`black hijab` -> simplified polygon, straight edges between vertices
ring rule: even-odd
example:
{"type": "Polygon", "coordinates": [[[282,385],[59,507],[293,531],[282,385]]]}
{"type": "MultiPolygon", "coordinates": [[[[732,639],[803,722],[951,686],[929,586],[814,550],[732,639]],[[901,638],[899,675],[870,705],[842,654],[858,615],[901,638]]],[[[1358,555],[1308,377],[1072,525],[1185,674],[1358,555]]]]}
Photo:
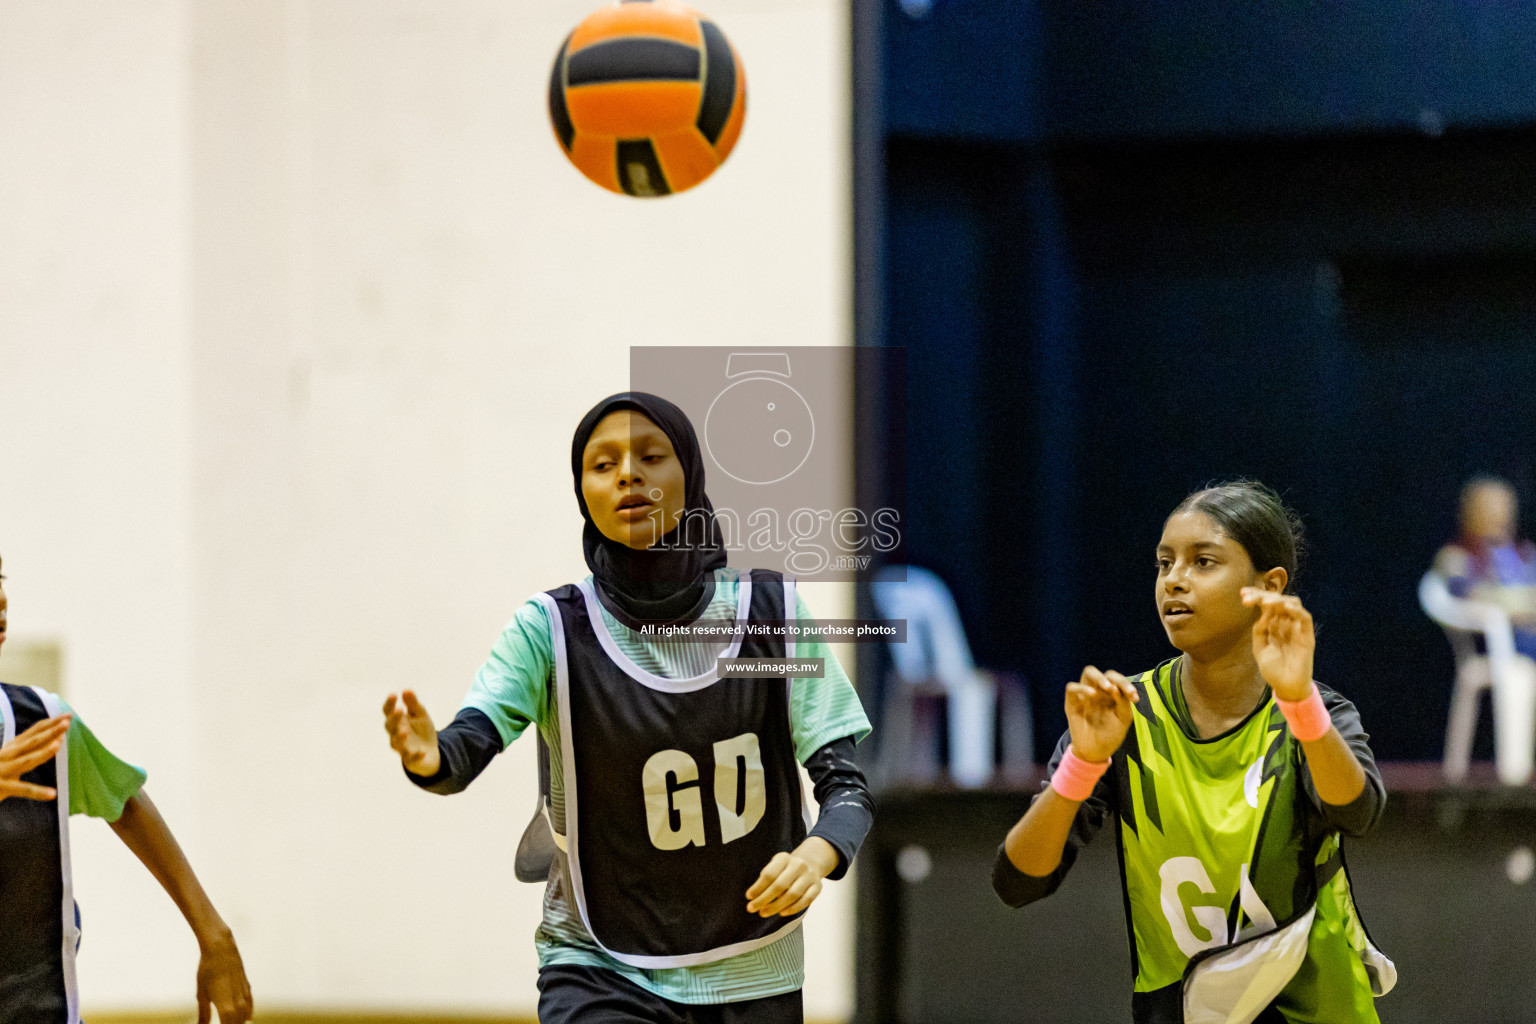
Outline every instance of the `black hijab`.
{"type": "Polygon", "coordinates": [[[622,392],[603,399],[584,416],[573,436],[571,459],[577,501],[584,520],[583,543],[585,559],[606,602],[634,624],[646,622],[674,622],[696,618],[712,594],[712,571],[727,565],[727,556],[713,508],[705,492],[705,468],[694,428],[682,410],[669,401],[645,392],[622,392]],[[637,550],[605,537],[594,523],[582,492],[583,454],[592,433],[604,417],[623,408],[639,412],[656,424],[668,437],[683,468],[685,483],[684,520],[666,537],[672,541],[679,527],[695,538],[699,535],[697,522],[701,514],[707,519],[706,537],[701,544],[675,547],[660,542],[650,549],[637,550]]]}

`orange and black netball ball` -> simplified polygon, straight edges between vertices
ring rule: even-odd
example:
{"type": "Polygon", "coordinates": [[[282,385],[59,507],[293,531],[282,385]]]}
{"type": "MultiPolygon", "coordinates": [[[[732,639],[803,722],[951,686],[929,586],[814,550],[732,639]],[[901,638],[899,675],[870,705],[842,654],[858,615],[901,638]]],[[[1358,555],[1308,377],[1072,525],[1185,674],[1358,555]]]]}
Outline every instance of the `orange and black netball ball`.
{"type": "Polygon", "coordinates": [[[557,138],[568,158],[590,180],[612,191],[645,198],[685,191],[707,179],[729,156],[743,128],[746,102],[745,72],[737,55],[719,26],[675,0],[624,0],[590,15],[566,38],[553,64],[549,96],[550,119],[557,138]]]}

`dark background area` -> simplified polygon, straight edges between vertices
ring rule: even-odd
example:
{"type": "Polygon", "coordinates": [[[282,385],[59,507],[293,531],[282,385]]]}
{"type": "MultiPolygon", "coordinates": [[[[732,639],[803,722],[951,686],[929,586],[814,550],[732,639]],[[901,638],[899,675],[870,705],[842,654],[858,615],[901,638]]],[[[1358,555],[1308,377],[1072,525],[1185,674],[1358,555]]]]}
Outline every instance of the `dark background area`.
{"type": "MultiPolygon", "coordinates": [[[[1088,846],[1058,892],[1016,911],[1001,904],[989,885],[998,840],[1026,808],[1025,794],[972,790],[937,801],[913,793],[883,799],[877,826],[860,854],[858,1020],[974,1024],[1109,1024],[1129,1019],[1131,970],[1114,839],[1107,831],[1088,846]],[[921,848],[927,872],[901,874],[898,859],[921,848]]],[[[1376,1004],[1385,1024],[1526,1024],[1536,1003],[1536,979],[1527,932],[1536,907],[1536,885],[1512,885],[1505,871],[1510,851],[1531,843],[1536,803],[1529,789],[1475,794],[1393,793],[1382,821],[1366,838],[1348,843],[1348,870],[1369,935],[1399,968],[1399,984],[1376,1004]]]]}
{"type": "MultiPolygon", "coordinates": [[[[1038,751],[1048,751],[1063,728],[1060,688],[1087,663],[1139,672],[1172,654],[1152,606],[1152,553],[1165,515],[1188,491],[1214,480],[1253,475],[1274,487],[1303,515],[1310,542],[1298,589],[1320,623],[1316,674],[1358,703],[1381,760],[1438,760],[1453,673],[1444,634],[1419,611],[1414,587],[1439,546],[1453,535],[1458,488],[1475,471],[1505,475],[1531,500],[1536,469],[1536,7],[1467,2],[1255,6],[1206,3],[1046,5],[1023,0],[936,0],[915,18],[893,0],[855,4],[858,340],[907,349],[905,559],[936,570],[951,584],[979,665],[1023,672],[1035,698],[1038,751]]],[[[1486,722],[1474,753],[1492,755],[1486,722]]]]}
{"type": "MultiPolygon", "coordinates": [[[[859,492],[867,506],[904,494],[909,517],[902,559],[935,570],[951,585],[979,665],[1024,674],[1035,705],[1036,749],[1043,757],[1063,730],[1062,686],[1088,663],[1135,673],[1173,654],[1153,608],[1153,551],[1165,516],[1188,491],[1220,479],[1252,475],[1275,487],[1302,514],[1311,543],[1297,584],[1319,625],[1316,675],[1357,702],[1381,761],[1439,760],[1454,668],[1445,635],[1417,607],[1416,582],[1454,530],[1459,487],[1474,472],[1507,476],[1527,505],[1536,497],[1536,6],[1473,0],[1266,5],[1207,2],[1049,4],[1031,0],[854,0],[855,313],[859,344],[904,348],[906,388],[861,390],[859,492]],[[906,447],[879,440],[898,426],[906,447]]],[[[1130,977],[1112,841],[1102,834],[1055,897],[1014,912],[990,891],[990,863],[1026,792],[885,791],[859,864],[858,1021],[1105,1021],[1126,1019],[1130,977]],[[905,879],[897,866],[903,851],[921,850],[931,870],[905,879]]],[[[1533,888],[1505,867],[1536,843],[1536,790],[1437,790],[1438,770],[1401,766],[1383,825],[1348,849],[1364,918],[1402,978],[1377,1008],[1387,1022],[1528,1021],[1533,994],[1528,922],[1533,888]]],[[[878,717],[881,652],[858,647],[865,697],[878,717]]],[[[1492,756],[1486,711],[1474,756],[1492,756]]]]}

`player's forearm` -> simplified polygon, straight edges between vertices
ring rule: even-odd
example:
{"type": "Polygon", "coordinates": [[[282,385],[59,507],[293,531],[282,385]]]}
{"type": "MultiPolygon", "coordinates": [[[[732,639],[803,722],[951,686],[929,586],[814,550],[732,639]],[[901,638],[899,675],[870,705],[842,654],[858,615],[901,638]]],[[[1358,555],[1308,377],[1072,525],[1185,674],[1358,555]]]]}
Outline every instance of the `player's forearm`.
{"type": "Polygon", "coordinates": [[[804,764],[814,783],[814,795],[820,809],[819,816],[810,834],[827,842],[838,853],[838,862],[826,877],[837,879],[844,875],[872,826],[873,818],[873,801],[863,774],[854,760],[854,739],[850,736],[829,743],[817,750],[804,764]]]}
{"type": "Polygon", "coordinates": [[[1004,849],[1010,862],[1023,873],[1038,878],[1049,876],[1058,868],[1080,804],[1062,796],[1053,789],[1047,788],[1032,804],[1024,816],[1009,832],[1004,843],[1004,849]]]}
{"type": "Polygon", "coordinates": [[[1317,795],[1324,803],[1339,806],[1350,804],[1360,796],[1367,783],[1365,771],[1337,728],[1332,728],[1318,740],[1302,744],[1317,795]]]}
{"type": "Polygon", "coordinates": [[[503,749],[499,733],[488,717],[476,709],[462,709],[454,720],[437,734],[436,748],[429,771],[406,766],[407,778],[419,787],[441,795],[450,795],[464,790],[503,749]]]}
{"type": "Polygon", "coordinates": [[[111,826],[119,837],[145,866],[169,895],[188,923],[203,950],[232,941],[231,932],[210,901],[176,840],[146,792],[141,791],[126,803],[122,814],[111,826]]]}

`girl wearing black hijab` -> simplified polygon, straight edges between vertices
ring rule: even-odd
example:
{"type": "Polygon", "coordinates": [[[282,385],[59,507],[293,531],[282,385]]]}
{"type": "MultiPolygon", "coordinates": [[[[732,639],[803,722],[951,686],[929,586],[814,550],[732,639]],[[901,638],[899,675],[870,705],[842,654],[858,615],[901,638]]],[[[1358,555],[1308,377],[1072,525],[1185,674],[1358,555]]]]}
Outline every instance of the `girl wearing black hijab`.
{"type": "Polygon", "coordinates": [[[504,629],[453,722],[439,733],[413,692],[390,696],[384,706],[386,729],[412,783],[436,793],[457,793],[531,723],[551,752],[546,813],[557,847],[536,939],[538,954],[541,1022],[801,1022],[803,944],[798,922],[827,879],[841,877],[869,829],[871,802],[852,750],[870,728],[852,686],[824,645],[732,626],[810,618],[790,579],[769,571],[730,569],[705,486],[705,470],[693,427],[679,408],[655,395],[628,391],[602,400],[583,418],[572,441],[572,467],[589,578],[530,598],[504,629]],[[823,678],[719,678],[716,666],[720,657],[826,659],[823,678]],[[811,828],[795,762],[805,763],[823,812],[811,828]]]}

